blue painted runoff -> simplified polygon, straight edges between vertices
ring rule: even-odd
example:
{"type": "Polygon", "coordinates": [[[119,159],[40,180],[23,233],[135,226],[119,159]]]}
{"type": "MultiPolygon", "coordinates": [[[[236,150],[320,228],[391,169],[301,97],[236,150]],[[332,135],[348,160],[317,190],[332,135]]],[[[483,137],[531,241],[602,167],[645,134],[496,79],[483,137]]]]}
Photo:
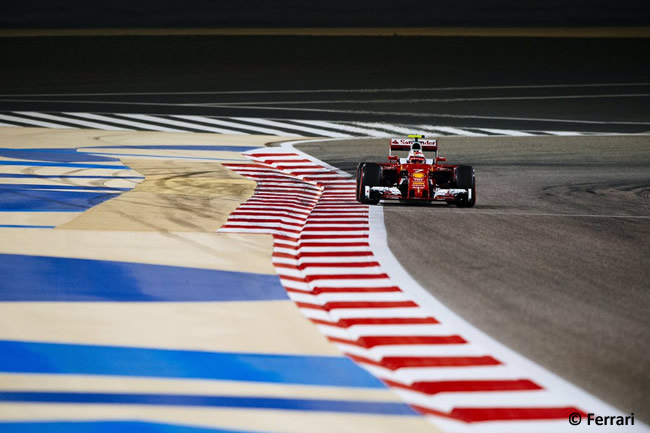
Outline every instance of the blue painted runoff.
{"type": "Polygon", "coordinates": [[[28,174],[4,173],[0,173],[0,178],[47,178],[76,179],[144,179],[144,176],[105,176],[83,175],[68,175],[64,174],[58,175],[28,174]]]}
{"type": "MultiPolygon", "coordinates": [[[[240,162],[240,159],[224,158],[219,158],[199,156],[176,156],[171,157],[167,155],[155,154],[139,154],[136,156],[141,157],[166,158],[180,159],[193,160],[198,160],[221,161],[229,161],[240,162]]],[[[115,156],[128,157],[132,157],[134,154],[122,153],[112,153],[111,155],[115,156]]]]}
{"type": "Polygon", "coordinates": [[[357,401],[345,400],[303,399],[245,396],[222,396],[163,394],[149,394],[59,392],[24,392],[0,391],[0,402],[43,403],[90,404],[123,404],[165,406],[218,407],[222,408],[286,410],[368,414],[397,415],[416,415],[416,413],[404,403],[396,402],[357,401]]]}
{"type": "Polygon", "coordinates": [[[26,160],[35,161],[62,162],[66,163],[77,162],[90,162],[117,161],[119,160],[113,157],[99,156],[83,152],[79,152],[75,149],[65,148],[50,148],[46,149],[32,148],[26,149],[0,148],[0,156],[8,158],[22,159],[26,160]]]}
{"type": "Polygon", "coordinates": [[[71,190],[104,191],[108,190],[119,191],[129,191],[133,188],[123,188],[104,186],[94,186],[72,185],[52,185],[30,184],[0,184],[0,190],[13,191],[46,190],[71,190]]]}
{"type": "Polygon", "coordinates": [[[165,301],[170,302],[284,300],[288,298],[277,275],[272,275],[170,266],[111,261],[22,255],[0,254],[0,301],[63,301],[68,302],[85,301],[138,302],[165,301]]]}
{"type": "Polygon", "coordinates": [[[209,428],[171,424],[137,421],[101,421],[42,421],[0,422],[0,432],[7,433],[263,433],[258,431],[242,430],[236,430],[217,428],[209,428]]]}
{"type": "Polygon", "coordinates": [[[100,146],[86,147],[82,149],[91,149],[95,148],[108,149],[114,149],[118,150],[121,149],[164,150],[169,150],[212,151],[223,151],[242,152],[258,148],[261,146],[236,146],[214,145],[208,145],[204,146],[200,145],[126,145],[124,146],[100,146]]]}
{"type": "Polygon", "coordinates": [[[0,166],[7,165],[34,166],[62,167],[67,168],[90,168],[109,169],[120,170],[129,169],[129,167],[122,165],[95,164],[87,163],[76,163],[54,162],[30,161],[14,161],[0,160],[0,166]]]}
{"type": "Polygon", "coordinates": [[[0,228],[39,228],[48,229],[55,228],[56,226],[36,225],[18,225],[4,224],[0,224],[0,228]]]}
{"type": "Polygon", "coordinates": [[[19,211],[23,212],[34,211],[46,211],[59,212],[72,211],[76,212],[83,211],[114,197],[120,193],[98,192],[56,191],[44,190],[11,190],[0,188],[0,211],[19,211]]]}
{"type": "Polygon", "coordinates": [[[98,375],[221,380],[364,388],[387,388],[384,384],[344,356],[318,356],[195,351],[54,343],[26,342],[6,340],[0,340],[0,371],[7,373],[98,375]]]}

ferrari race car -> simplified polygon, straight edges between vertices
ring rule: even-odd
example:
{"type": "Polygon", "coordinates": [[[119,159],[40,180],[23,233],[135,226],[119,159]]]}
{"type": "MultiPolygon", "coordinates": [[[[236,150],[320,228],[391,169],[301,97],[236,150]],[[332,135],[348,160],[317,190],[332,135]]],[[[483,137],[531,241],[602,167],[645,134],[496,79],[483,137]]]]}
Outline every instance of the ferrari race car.
{"type": "Polygon", "coordinates": [[[399,200],[403,202],[422,201],[443,201],[461,207],[473,207],[476,201],[476,189],[474,169],[470,166],[442,164],[447,158],[439,157],[437,140],[426,139],[420,135],[409,135],[408,139],[390,138],[388,163],[377,163],[367,162],[358,164],[356,176],[356,196],[358,201],[365,204],[376,204],[381,200],[399,200]],[[408,156],[402,158],[393,155],[391,151],[408,151],[408,156]],[[434,151],[434,158],[426,159],[424,151],[434,151]]]}

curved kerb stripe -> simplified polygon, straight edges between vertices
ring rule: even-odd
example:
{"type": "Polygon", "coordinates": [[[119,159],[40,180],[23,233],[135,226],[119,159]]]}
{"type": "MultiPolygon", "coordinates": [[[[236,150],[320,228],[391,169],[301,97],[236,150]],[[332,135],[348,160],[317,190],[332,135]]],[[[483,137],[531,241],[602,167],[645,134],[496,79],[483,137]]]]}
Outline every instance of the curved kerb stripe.
{"type": "Polygon", "coordinates": [[[368,244],[368,207],[355,200],[355,180],[348,174],[294,152],[279,148],[245,152],[252,164],[223,164],[228,168],[258,182],[254,196],[233,213],[219,232],[265,233],[274,235],[273,263],[286,291],[305,315],[346,355],[387,384],[416,410],[447,431],[494,431],[494,425],[501,431],[549,431],[566,423],[570,413],[586,414],[580,403],[543,387],[524,372],[504,362],[423,309],[391,280],[368,244]],[[264,197],[275,197],[259,208],[264,212],[250,213],[264,197]],[[292,189],[279,189],[290,184],[292,189]]]}

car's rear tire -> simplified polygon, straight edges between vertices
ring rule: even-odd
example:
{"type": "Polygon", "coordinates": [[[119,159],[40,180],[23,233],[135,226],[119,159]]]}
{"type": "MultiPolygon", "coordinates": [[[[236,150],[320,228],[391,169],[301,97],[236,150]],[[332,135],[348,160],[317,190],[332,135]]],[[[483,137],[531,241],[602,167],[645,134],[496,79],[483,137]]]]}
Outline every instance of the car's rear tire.
{"type": "Polygon", "coordinates": [[[381,186],[382,182],[382,178],[381,165],[374,163],[361,163],[357,169],[357,200],[362,203],[367,204],[376,204],[379,202],[379,198],[368,199],[365,195],[365,190],[366,186],[370,187],[377,186],[381,186]]]}
{"type": "Polygon", "coordinates": [[[464,196],[453,202],[459,207],[467,208],[475,206],[476,201],[476,188],[475,175],[473,167],[461,165],[456,168],[455,173],[455,187],[462,189],[467,189],[471,191],[471,198],[464,196]]]}

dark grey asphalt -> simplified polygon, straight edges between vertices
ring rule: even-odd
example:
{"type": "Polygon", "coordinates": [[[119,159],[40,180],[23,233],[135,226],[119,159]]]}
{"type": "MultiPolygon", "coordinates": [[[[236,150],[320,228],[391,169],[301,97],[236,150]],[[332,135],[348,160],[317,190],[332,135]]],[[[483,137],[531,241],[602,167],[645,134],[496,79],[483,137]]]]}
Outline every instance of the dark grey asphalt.
{"type": "MultiPolygon", "coordinates": [[[[409,206],[389,203],[383,206],[390,248],[409,273],[439,300],[480,329],[515,350],[606,401],[647,421],[650,416],[650,371],[648,363],[650,345],[650,136],[602,137],[440,138],[440,149],[450,163],[467,163],[476,167],[478,204],[473,209],[461,209],[445,205],[409,206]]],[[[358,161],[380,161],[385,158],[386,140],[355,140],[303,145],[300,149],[352,173],[358,161]]]]}
{"type": "Polygon", "coordinates": [[[608,132],[642,132],[650,130],[650,55],[650,39],[597,39],[429,37],[260,37],[210,36],[125,37],[78,37],[0,38],[0,56],[7,60],[0,69],[0,111],[17,110],[199,115],[377,122],[512,129],[608,132]]]}

